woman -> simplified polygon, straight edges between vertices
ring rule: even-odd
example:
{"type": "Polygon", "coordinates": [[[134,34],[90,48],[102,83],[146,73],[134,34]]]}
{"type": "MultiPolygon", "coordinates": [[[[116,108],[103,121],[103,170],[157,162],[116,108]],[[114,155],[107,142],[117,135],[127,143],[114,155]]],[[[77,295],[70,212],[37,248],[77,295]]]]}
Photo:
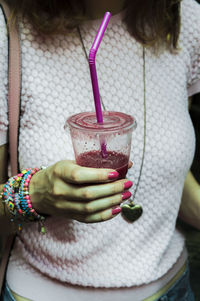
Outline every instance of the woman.
{"type": "MultiPolygon", "coordinates": [[[[34,210],[41,216],[48,216],[45,221],[46,236],[39,233],[37,222],[30,222],[17,236],[8,265],[3,300],[99,300],[195,300],[188,279],[187,254],[184,245],[184,237],[175,227],[177,215],[200,230],[199,206],[200,194],[199,186],[189,170],[193,159],[195,146],[194,130],[188,112],[188,97],[200,91],[200,7],[194,0],[172,1],[131,1],[115,0],[97,1],[11,1],[6,1],[20,18],[19,22],[22,54],[22,90],[19,145],[19,161],[21,169],[49,166],[36,172],[31,178],[28,192],[34,210]],[[115,170],[80,167],[74,163],[72,146],[63,129],[67,117],[81,111],[90,111],[93,106],[87,56],[105,11],[110,11],[112,15],[97,56],[98,73],[101,96],[107,110],[121,111],[134,116],[138,125],[133,137],[131,159],[134,163],[125,179],[119,180],[115,170]],[[120,204],[130,196],[129,190],[133,193],[136,202],[142,206],[143,214],[136,222],[130,223],[122,216],[120,204]]],[[[1,136],[1,162],[5,162],[7,155],[7,60],[8,52],[5,19],[0,11],[0,46],[1,136]]],[[[2,183],[6,182],[6,166],[1,172],[2,183]]]]}

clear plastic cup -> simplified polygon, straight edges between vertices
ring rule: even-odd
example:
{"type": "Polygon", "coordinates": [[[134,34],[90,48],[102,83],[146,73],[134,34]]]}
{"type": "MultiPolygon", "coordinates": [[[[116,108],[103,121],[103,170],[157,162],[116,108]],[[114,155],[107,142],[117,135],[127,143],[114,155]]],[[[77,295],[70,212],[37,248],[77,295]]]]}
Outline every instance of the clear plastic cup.
{"type": "Polygon", "coordinates": [[[119,178],[125,178],[128,168],[128,164],[130,155],[132,136],[132,132],[136,127],[136,121],[132,116],[119,112],[105,111],[107,112],[103,112],[103,124],[98,124],[96,120],[96,116],[95,112],[85,112],[74,115],[68,118],[65,125],[65,129],[69,129],[70,131],[76,162],[82,166],[97,168],[109,168],[117,170],[119,174],[119,178]],[[102,143],[105,147],[103,155],[102,151],[102,143]]]}

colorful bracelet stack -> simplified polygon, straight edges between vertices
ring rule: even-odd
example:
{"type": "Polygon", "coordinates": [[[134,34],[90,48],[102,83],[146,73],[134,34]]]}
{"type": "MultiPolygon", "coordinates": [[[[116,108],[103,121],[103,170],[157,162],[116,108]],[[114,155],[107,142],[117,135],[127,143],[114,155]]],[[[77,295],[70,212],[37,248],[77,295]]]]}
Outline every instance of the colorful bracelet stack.
{"type": "Polygon", "coordinates": [[[1,193],[1,197],[2,201],[7,207],[9,211],[13,217],[11,221],[18,221],[18,230],[21,230],[23,222],[35,221],[39,221],[39,230],[43,235],[46,232],[44,226],[45,217],[38,214],[32,206],[29,193],[29,184],[32,177],[35,173],[39,171],[38,167],[33,169],[29,168],[24,170],[16,176],[10,178],[4,186],[3,192],[1,193]]]}

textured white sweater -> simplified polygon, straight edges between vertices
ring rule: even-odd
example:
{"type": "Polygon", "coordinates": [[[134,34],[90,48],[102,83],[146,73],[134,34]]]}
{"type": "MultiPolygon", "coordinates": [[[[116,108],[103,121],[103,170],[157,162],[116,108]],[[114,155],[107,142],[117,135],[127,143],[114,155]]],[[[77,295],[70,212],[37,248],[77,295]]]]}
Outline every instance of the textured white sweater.
{"type": "MultiPolygon", "coordinates": [[[[96,287],[127,287],[149,283],[161,277],[173,266],[183,249],[185,239],[175,228],[185,178],[193,159],[195,144],[194,131],[188,111],[188,96],[200,91],[200,7],[194,0],[182,0],[182,24],[179,44],[180,50],[176,56],[166,51],[156,57],[149,48],[146,52],[147,109],[147,143],[143,170],[135,202],[142,204],[144,212],[141,218],[133,224],[127,222],[119,215],[111,220],[102,223],[86,224],[76,221],[53,217],[48,219],[46,223],[47,234],[43,236],[38,232],[36,224],[32,224],[18,236],[9,262],[8,277],[12,288],[17,280],[12,277],[15,273],[27,275],[27,279],[31,273],[38,273],[65,283],[96,287]]],[[[65,134],[63,126],[68,116],[77,112],[94,110],[93,99],[89,71],[78,33],[58,36],[44,40],[38,37],[27,22],[20,23],[22,55],[22,86],[19,151],[20,168],[50,165],[57,161],[74,157],[70,138],[65,134]]],[[[143,84],[143,69],[142,46],[130,36],[122,19],[122,13],[111,18],[96,58],[100,91],[107,110],[116,110],[131,114],[136,118],[138,126],[133,135],[131,159],[135,163],[127,175],[129,179],[137,184],[141,163],[144,137],[143,84]]],[[[0,10],[0,140],[3,145],[7,139],[7,58],[8,54],[5,21],[0,10]]],[[[100,20],[86,22],[81,28],[84,43],[88,53],[100,24],[100,20]]]]}

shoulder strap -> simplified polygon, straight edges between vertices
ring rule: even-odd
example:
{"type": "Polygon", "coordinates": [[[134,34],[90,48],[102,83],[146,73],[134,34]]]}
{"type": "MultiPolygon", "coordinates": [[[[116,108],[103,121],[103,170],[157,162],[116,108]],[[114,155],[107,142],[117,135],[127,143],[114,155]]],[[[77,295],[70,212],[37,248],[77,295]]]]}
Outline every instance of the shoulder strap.
{"type": "MultiPolygon", "coordinates": [[[[9,131],[9,148],[11,168],[12,175],[17,174],[18,170],[18,137],[19,127],[20,105],[21,83],[21,55],[19,38],[17,26],[9,26],[10,14],[9,6],[1,0],[0,1],[0,5],[4,14],[8,29],[8,53],[9,57],[8,64],[8,97],[9,131]]],[[[1,294],[5,273],[11,249],[14,242],[14,235],[10,235],[6,240],[3,254],[0,267],[0,294],[1,294]]]]}
{"type": "Polygon", "coordinates": [[[4,1],[0,1],[7,21],[8,29],[8,39],[9,45],[8,49],[9,61],[8,72],[9,70],[8,91],[8,97],[9,131],[9,149],[11,168],[12,175],[16,175],[19,169],[18,166],[18,139],[19,125],[21,89],[21,57],[20,44],[18,30],[18,26],[12,25],[10,26],[9,22],[11,15],[9,8],[4,1]]]}

